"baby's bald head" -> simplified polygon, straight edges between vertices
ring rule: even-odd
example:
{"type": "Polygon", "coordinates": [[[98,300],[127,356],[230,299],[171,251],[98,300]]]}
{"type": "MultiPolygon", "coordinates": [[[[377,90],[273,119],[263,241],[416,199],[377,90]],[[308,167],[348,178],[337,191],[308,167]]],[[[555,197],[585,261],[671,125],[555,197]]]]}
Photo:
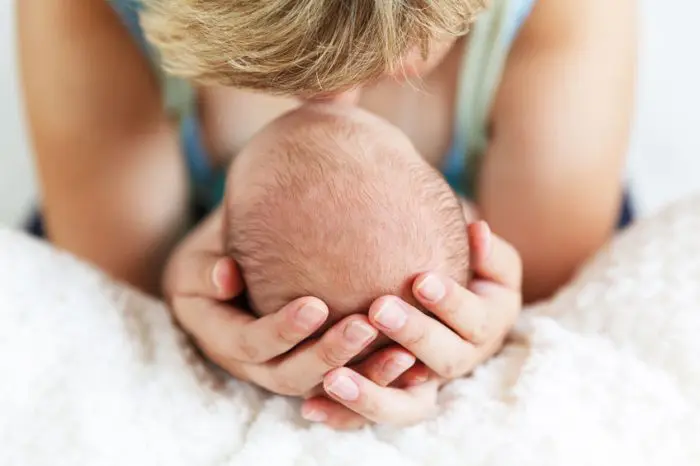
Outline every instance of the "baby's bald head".
{"type": "Polygon", "coordinates": [[[399,130],[382,120],[358,109],[325,105],[310,105],[283,116],[258,134],[235,160],[230,172],[226,200],[226,248],[240,266],[253,310],[259,314],[270,314],[295,299],[304,296],[314,296],[324,301],[330,309],[329,324],[349,314],[367,311],[371,302],[382,295],[394,294],[412,303],[411,284],[417,274],[430,270],[440,272],[464,285],[468,277],[468,247],[465,221],[460,202],[440,174],[423,161],[410,142],[399,130]]]}

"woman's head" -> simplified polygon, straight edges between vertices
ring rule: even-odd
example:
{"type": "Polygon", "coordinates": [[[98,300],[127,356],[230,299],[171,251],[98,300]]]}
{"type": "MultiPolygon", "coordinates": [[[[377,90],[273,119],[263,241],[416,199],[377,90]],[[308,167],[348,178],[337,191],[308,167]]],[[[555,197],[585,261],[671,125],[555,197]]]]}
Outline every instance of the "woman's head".
{"type": "Polygon", "coordinates": [[[442,58],[456,37],[465,33],[478,12],[483,9],[486,0],[145,0],[146,7],[142,21],[149,40],[160,50],[165,68],[171,73],[202,84],[217,84],[290,95],[309,96],[344,91],[387,75],[423,74],[442,58]]]}

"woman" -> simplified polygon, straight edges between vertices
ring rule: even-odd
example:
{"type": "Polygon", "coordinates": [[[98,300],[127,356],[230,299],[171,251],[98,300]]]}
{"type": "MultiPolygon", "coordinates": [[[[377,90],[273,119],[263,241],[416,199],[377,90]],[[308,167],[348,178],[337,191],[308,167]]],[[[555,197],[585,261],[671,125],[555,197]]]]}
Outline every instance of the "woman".
{"type": "MultiPolygon", "coordinates": [[[[290,304],[273,317],[251,322],[242,312],[218,302],[238,293],[236,268],[216,250],[216,213],[192,232],[171,257],[171,250],[191,224],[191,192],[200,210],[211,211],[220,198],[220,170],[259,127],[308,98],[350,100],[392,122],[406,133],[428,161],[441,169],[453,186],[475,201],[480,215],[521,255],[524,266],[523,296],[526,301],[548,297],[610,236],[621,213],[622,177],[632,103],[636,52],[634,1],[499,0],[482,12],[482,1],[468,0],[319,2],[315,1],[152,0],[142,22],[168,69],[196,84],[192,93],[178,91],[179,81],[161,80],[142,38],[134,2],[93,0],[18,1],[23,82],[42,189],[45,226],[52,241],[136,286],[156,293],[168,257],[165,292],[179,320],[217,364],[258,384],[296,393],[334,375],[316,360],[304,361],[302,347],[286,357],[294,369],[281,387],[273,386],[279,372],[276,358],[307,336],[323,317],[323,304],[309,298],[290,304]],[[322,312],[313,320],[292,320],[311,301],[322,312]]],[[[514,260],[508,245],[495,239],[490,260],[477,261],[482,276],[495,287],[467,290],[433,276],[434,299],[418,298],[437,315],[462,315],[472,327],[490,329],[477,345],[455,329],[450,342],[430,340],[440,320],[416,321],[413,315],[404,328],[421,328],[425,334],[386,333],[405,349],[391,348],[375,368],[407,350],[438,374],[450,378],[463,375],[497,350],[519,307],[519,260],[514,260]]],[[[382,387],[372,367],[363,369],[369,378],[354,402],[333,397],[337,405],[316,398],[305,405],[306,416],[339,427],[356,426],[368,419],[379,422],[411,422],[428,414],[431,405],[419,388],[408,388],[396,403],[397,388],[382,387]]],[[[335,327],[313,346],[334,367],[341,366],[347,351],[335,327]]],[[[472,235],[482,242],[491,236],[483,228],[472,235]]]]}

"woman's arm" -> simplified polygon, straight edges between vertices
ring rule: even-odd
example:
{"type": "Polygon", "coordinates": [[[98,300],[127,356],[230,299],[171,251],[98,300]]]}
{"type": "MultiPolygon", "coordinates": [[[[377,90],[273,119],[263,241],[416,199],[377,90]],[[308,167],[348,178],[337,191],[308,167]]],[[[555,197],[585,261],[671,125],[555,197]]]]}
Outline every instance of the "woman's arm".
{"type": "Polygon", "coordinates": [[[22,0],[17,2],[22,83],[43,198],[42,205],[49,237],[56,245],[92,262],[117,277],[151,292],[157,292],[160,269],[186,218],[186,175],[178,153],[177,140],[164,115],[157,80],[137,47],[106,0],[22,0]]]}
{"type": "Polygon", "coordinates": [[[577,267],[608,240],[614,229],[620,208],[624,166],[634,95],[636,63],[636,10],[634,0],[611,2],[604,0],[539,0],[512,51],[502,85],[493,108],[493,129],[492,140],[479,177],[478,197],[480,213],[496,232],[518,249],[524,262],[524,293],[526,302],[547,297],[568,280],[577,267]]]}

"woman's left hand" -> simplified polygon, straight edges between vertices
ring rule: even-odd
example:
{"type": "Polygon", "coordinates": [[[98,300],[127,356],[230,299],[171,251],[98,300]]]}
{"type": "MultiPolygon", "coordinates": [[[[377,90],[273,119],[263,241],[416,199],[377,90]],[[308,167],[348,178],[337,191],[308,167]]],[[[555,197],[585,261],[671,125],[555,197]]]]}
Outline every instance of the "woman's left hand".
{"type": "Polygon", "coordinates": [[[329,372],[324,378],[324,388],[329,399],[320,397],[307,400],[302,407],[302,412],[335,428],[357,428],[369,422],[398,425],[415,423],[430,416],[436,408],[437,391],[441,383],[469,374],[473,369],[496,353],[514,324],[522,306],[521,290],[522,264],[518,253],[512,246],[493,234],[485,222],[477,222],[468,226],[471,262],[474,277],[466,289],[447,278],[431,273],[422,274],[414,280],[413,292],[417,300],[438,319],[431,317],[397,297],[385,296],[374,302],[369,311],[370,322],[381,331],[420,361],[397,378],[399,382],[389,386],[394,380],[381,379],[372,375],[378,372],[370,361],[357,370],[341,368],[329,372]]]}

